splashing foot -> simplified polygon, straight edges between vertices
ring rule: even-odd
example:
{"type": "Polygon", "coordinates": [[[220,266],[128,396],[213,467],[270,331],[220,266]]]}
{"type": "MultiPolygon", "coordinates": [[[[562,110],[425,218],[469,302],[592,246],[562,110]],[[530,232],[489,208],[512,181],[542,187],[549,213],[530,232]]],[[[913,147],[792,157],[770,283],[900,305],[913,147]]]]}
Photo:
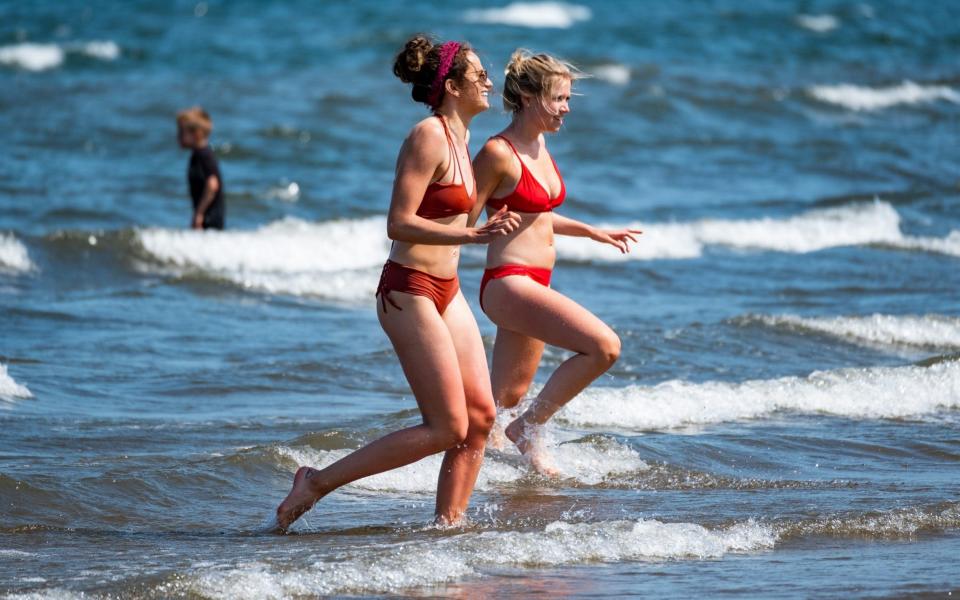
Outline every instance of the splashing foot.
{"type": "Polygon", "coordinates": [[[318,471],[309,467],[299,467],[296,473],[291,491],[278,507],[276,513],[276,527],[279,532],[286,532],[291,524],[314,506],[321,496],[315,490],[315,483],[311,480],[316,477],[318,471]]]}
{"type": "Polygon", "coordinates": [[[553,460],[551,454],[547,451],[543,436],[542,426],[528,423],[521,416],[510,423],[504,430],[505,436],[515,444],[522,455],[527,458],[532,468],[537,472],[548,477],[558,477],[560,473],[553,460]]]}

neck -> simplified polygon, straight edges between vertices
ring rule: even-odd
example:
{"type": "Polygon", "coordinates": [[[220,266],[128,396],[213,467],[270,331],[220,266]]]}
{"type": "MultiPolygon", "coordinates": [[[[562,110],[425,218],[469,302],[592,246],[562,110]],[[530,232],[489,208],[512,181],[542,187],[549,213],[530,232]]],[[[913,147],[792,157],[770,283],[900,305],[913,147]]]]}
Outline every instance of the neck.
{"type": "Polygon", "coordinates": [[[454,106],[444,103],[441,107],[436,110],[436,114],[441,115],[447,122],[449,128],[463,141],[466,137],[466,133],[474,115],[470,114],[466,114],[459,110],[454,106]]]}
{"type": "Polygon", "coordinates": [[[532,145],[538,142],[539,138],[545,132],[532,113],[521,112],[515,115],[508,129],[516,141],[524,145],[532,145]]]}

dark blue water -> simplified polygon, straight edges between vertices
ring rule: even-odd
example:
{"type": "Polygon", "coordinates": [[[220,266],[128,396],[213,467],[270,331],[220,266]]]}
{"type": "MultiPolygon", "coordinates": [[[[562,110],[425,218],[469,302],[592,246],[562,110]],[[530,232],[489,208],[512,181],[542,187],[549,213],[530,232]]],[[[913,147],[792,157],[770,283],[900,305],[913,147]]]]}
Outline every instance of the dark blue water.
{"type": "MultiPolygon", "coordinates": [[[[729,595],[767,597],[943,595],[958,588],[960,544],[960,62],[960,5],[954,2],[592,2],[583,4],[222,2],[137,2],[0,3],[0,429],[0,592],[15,597],[296,597],[393,594],[464,597],[729,595]],[[255,533],[282,497],[297,464],[324,465],[381,434],[416,421],[415,403],[373,311],[372,291],[388,248],[384,221],[398,145],[424,112],[390,71],[394,51],[419,30],[472,42],[495,75],[516,46],[557,53],[593,76],[580,82],[565,129],[548,141],[569,188],[561,213],[596,224],[639,224],[646,234],[628,259],[590,241],[559,239],[554,285],[611,324],[624,342],[615,368],[562,411],[550,431],[563,479],[541,480],[512,452],[489,451],[466,527],[441,531],[430,526],[438,458],[351,485],[323,501],[288,537],[255,533]],[[227,191],[227,233],[190,232],[184,153],[176,148],[174,113],[196,103],[209,109],[227,191]]],[[[474,302],[483,264],[482,248],[467,248],[460,275],[489,348],[494,330],[474,302]]],[[[497,107],[473,121],[473,148],[504,126],[508,117],[497,107]]],[[[537,381],[541,383],[566,355],[548,348],[537,381]]]]}

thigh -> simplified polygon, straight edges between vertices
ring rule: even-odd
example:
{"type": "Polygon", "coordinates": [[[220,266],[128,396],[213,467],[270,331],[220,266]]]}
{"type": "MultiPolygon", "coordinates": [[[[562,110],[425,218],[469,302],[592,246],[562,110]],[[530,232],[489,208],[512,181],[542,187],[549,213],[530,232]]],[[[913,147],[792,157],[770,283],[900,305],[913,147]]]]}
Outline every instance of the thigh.
{"type": "Polygon", "coordinates": [[[524,393],[531,383],[537,371],[545,344],[541,340],[507,329],[498,327],[493,351],[492,364],[492,383],[495,393],[500,398],[499,394],[522,389],[524,393]]]}
{"type": "Polygon", "coordinates": [[[432,301],[425,297],[392,291],[391,298],[402,310],[387,303],[386,309],[377,301],[378,315],[381,325],[391,341],[415,398],[426,423],[438,423],[442,419],[465,418],[464,388],[454,340],[432,301]]]}
{"type": "Polygon", "coordinates": [[[596,347],[596,340],[614,333],[603,321],[572,300],[552,289],[541,285],[528,277],[514,276],[494,280],[489,283],[484,298],[486,313],[498,327],[541,340],[547,344],[580,353],[588,353],[596,347]]]}
{"type": "Polygon", "coordinates": [[[460,369],[467,401],[473,403],[489,403],[492,407],[492,395],[489,372],[484,347],[478,326],[472,312],[461,291],[460,290],[448,306],[443,316],[443,320],[453,341],[460,369]]]}

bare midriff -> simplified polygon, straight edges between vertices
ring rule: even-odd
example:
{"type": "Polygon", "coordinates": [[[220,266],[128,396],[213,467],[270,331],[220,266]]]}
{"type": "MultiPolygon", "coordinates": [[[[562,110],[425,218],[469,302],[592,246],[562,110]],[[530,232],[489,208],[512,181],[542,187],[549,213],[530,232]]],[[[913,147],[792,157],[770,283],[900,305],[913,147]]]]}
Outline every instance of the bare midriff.
{"type": "MultiPolygon", "coordinates": [[[[488,244],[486,267],[491,268],[507,264],[517,264],[548,269],[553,269],[556,256],[554,245],[553,222],[553,212],[520,212],[521,221],[519,227],[508,235],[496,239],[488,244]]],[[[494,212],[488,208],[488,213],[494,212]]]]}
{"type": "MultiPolygon", "coordinates": [[[[446,245],[423,244],[395,241],[392,246],[389,257],[394,262],[442,278],[450,278],[456,276],[460,254],[460,246],[456,244],[446,245]]],[[[468,215],[463,214],[433,219],[434,222],[459,228],[466,228],[468,215]]]]}

